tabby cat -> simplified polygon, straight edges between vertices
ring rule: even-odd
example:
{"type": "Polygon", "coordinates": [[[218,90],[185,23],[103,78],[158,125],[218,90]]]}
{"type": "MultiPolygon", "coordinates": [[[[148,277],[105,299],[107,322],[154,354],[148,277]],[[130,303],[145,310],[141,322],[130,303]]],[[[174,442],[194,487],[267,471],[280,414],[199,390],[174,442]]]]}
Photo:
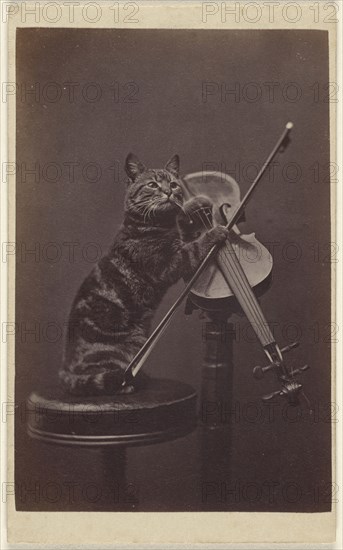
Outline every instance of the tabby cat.
{"type": "MultiPolygon", "coordinates": [[[[73,303],[69,319],[63,365],[60,371],[60,379],[66,390],[75,395],[108,395],[123,391],[130,392],[135,388],[131,385],[122,388],[124,370],[147,339],[153,316],[168,288],[181,278],[188,279],[212,246],[225,240],[228,233],[224,226],[218,226],[199,236],[195,231],[194,224],[184,212],[187,204],[187,212],[209,203],[207,198],[198,197],[185,202],[179,172],[179,159],[177,155],[171,158],[163,169],[148,169],[132,154],[128,154],[125,167],[129,180],[125,203],[124,221],[108,254],[103,257],[83,282],[73,303]]],[[[139,387],[146,377],[139,373],[135,380],[135,386],[139,387]]]]}

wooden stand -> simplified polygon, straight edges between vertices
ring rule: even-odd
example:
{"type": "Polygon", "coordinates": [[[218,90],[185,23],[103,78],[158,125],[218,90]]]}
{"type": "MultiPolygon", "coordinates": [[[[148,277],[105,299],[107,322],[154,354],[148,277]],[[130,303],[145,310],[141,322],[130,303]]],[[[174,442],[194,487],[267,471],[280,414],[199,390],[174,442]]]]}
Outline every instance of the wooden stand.
{"type": "Polygon", "coordinates": [[[220,510],[220,502],[221,486],[226,483],[231,476],[230,468],[231,458],[231,422],[233,375],[233,343],[235,339],[234,327],[227,319],[227,313],[211,313],[203,331],[203,337],[205,341],[205,349],[203,369],[201,403],[201,422],[202,426],[201,439],[202,465],[202,510],[220,510]]]}
{"type": "MultiPolygon", "coordinates": [[[[193,388],[178,381],[151,379],[145,388],[140,389],[137,393],[99,398],[86,398],[80,399],[63,394],[61,390],[54,388],[46,389],[44,394],[32,393],[27,402],[28,416],[27,431],[32,438],[48,444],[99,449],[101,454],[103,484],[109,486],[118,483],[123,488],[126,484],[126,449],[131,446],[146,445],[168,441],[181,437],[191,432],[196,427],[196,394],[193,388]]],[[[121,502],[119,507],[121,511],[135,508],[135,504],[131,497],[126,504],[121,502]]],[[[21,504],[17,495],[18,508],[21,509],[21,504]]],[[[112,510],[118,508],[114,502],[112,510]]]]}

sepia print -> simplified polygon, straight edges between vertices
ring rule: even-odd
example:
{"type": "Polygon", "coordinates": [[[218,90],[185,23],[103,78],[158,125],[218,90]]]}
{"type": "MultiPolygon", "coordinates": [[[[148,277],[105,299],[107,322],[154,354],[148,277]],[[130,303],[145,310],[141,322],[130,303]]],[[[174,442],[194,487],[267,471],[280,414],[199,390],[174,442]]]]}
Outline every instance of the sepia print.
{"type": "MultiPolygon", "coordinates": [[[[253,11],[235,11],[237,26],[230,20],[232,3],[203,3],[198,28],[176,20],[174,26],[142,24],[138,3],[112,5],[112,25],[104,25],[102,11],[87,7],[83,25],[19,24],[15,31],[15,88],[7,84],[6,99],[15,103],[15,162],[6,166],[6,176],[15,178],[15,237],[2,249],[7,261],[15,263],[15,316],[5,330],[6,341],[15,343],[15,409],[14,486],[8,489],[17,513],[68,512],[128,512],[130,524],[148,511],[157,522],[171,512],[186,513],[184,522],[198,512],[247,513],[257,525],[266,512],[271,523],[291,513],[312,520],[331,522],[339,490],[333,470],[333,430],[339,409],[332,396],[334,350],[339,331],[334,314],[334,275],[339,250],[332,232],[334,191],[339,169],[332,151],[331,119],[339,88],[330,78],[330,33],[318,25],[289,25],[297,7],[283,11],[285,25],[247,26],[253,11]],[[104,28],[88,24],[97,15],[104,28]]],[[[283,527],[275,538],[219,535],[216,539],[192,535],[192,542],[305,541],[319,540],[317,536],[283,527]]],[[[132,542],[129,532],[124,536],[118,531],[118,542],[132,542]]],[[[73,514],[62,514],[71,529],[73,514]]],[[[158,541],[147,534],[139,541],[158,541]]],[[[170,536],[165,542],[187,542],[170,536]]],[[[320,20],[323,12],[308,11],[320,20]]]]}

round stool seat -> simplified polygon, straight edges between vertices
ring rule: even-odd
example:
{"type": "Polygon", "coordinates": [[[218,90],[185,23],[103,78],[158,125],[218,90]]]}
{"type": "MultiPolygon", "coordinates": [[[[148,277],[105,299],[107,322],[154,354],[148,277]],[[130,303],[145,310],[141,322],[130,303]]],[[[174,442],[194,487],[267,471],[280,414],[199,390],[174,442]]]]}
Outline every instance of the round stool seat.
{"type": "Polygon", "coordinates": [[[150,379],[146,387],[131,394],[97,397],[78,397],[66,395],[59,387],[50,387],[41,393],[33,392],[27,400],[28,414],[27,430],[31,437],[50,443],[67,445],[96,446],[121,445],[126,446],[156,443],[176,438],[186,434],[193,430],[196,424],[196,392],[191,386],[177,381],[162,379],[150,379]]]}

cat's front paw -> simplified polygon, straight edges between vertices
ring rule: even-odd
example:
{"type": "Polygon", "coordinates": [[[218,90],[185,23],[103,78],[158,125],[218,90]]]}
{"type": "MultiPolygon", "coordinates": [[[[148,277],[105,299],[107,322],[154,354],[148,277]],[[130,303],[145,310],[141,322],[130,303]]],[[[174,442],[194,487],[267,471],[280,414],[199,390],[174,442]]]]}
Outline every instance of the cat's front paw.
{"type": "Polygon", "coordinates": [[[204,220],[212,221],[212,203],[207,197],[200,195],[201,196],[194,197],[185,202],[183,206],[183,210],[178,217],[178,224],[183,240],[186,242],[197,239],[205,229],[204,220]]]}
{"type": "Polygon", "coordinates": [[[146,388],[147,385],[149,385],[150,377],[143,372],[139,372],[139,373],[135,379],[126,385],[123,385],[117,393],[122,394],[130,394],[142,389],[146,388]]]}
{"type": "Polygon", "coordinates": [[[211,200],[207,197],[203,195],[199,195],[190,199],[184,203],[183,208],[184,213],[191,218],[195,216],[193,215],[200,214],[207,210],[212,211],[212,204],[211,200]]]}
{"type": "Polygon", "coordinates": [[[211,246],[223,243],[225,242],[229,235],[229,230],[225,227],[221,225],[217,225],[217,226],[208,231],[205,236],[206,239],[211,246]]]}

